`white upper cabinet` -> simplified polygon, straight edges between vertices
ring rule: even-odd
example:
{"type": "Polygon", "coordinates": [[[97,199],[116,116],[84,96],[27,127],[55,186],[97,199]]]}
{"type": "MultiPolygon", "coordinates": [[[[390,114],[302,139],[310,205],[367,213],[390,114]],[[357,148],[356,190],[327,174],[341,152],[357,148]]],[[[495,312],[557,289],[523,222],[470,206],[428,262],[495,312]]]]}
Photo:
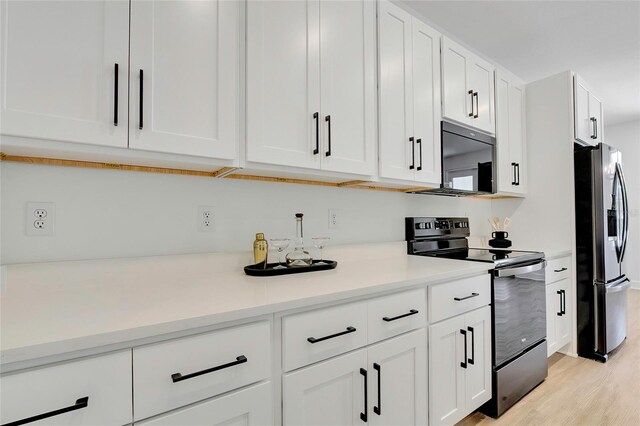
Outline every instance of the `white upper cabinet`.
{"type": "Polygon", "coordinates": [[[601,100],[595,96],[584,80],[578,75],[574,75],[574,114],[575,136],[576,139],[590,145],[596,145],[603,142],[603,105],[601,100]]]}
{"type": "Polygon", "coordinates": [[[131,58],[129,116],[130,148],[226,159],[236,158],[238,131],[239,53],[239,3],[224,1],[154,1],[132,0],[131,5],[131,58]]]}
{"type": "Polygon", "coordinates": [[[247,2],[247,160],[254,162],[368,175],[375,174],[376,123],[375,118],[376,95],[375,80],[375,3],[370,1],[324,2],[310,0],[297,2],[285,1],[247,2]]]}
{"type": "Polygon", "coordinates": [[[525,116],[525,87],[524,83],[511,74],[499,68],[496,73],[496,135],[498,170],[498,192],[502,193],[525,194],[527,179],[525,116]]]}
{"type": "Polygon", "coordinates": [[[117,0],[91,1],[12,1],[0,1],[0,15],[2,30],[1,53],[1,110],[2,134],[120,147],[127,147],[127,102],[129,2],[117,0]]]}
{"type": "Polygon", "coordinates": [[[440,108],[440,34],[418,20],[402,9],[387,1],[380,1],[379,6],[379,64],[380,168],[380,176],[384,178],[399,179],[439,185],[441,179],[440,108]]]}
{"type": "Polygon", "coordinates": [[[495,67],[447,38],[442,37],[442,68],[443,82],[442,86],[443,106],[443,117],[478,129],[493,134],[495,130],[494,87],[494,75],[495,67]]]}

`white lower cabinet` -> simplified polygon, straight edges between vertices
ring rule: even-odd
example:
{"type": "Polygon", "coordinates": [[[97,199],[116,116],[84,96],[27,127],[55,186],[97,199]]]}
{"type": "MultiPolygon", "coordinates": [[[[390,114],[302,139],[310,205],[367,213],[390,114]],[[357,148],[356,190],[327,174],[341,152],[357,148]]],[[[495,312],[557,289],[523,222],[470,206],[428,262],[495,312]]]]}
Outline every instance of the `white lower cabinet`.
{"type": "Polygon", "coordinates": [[[230,394],[187,407],[147,421],[135,423],[141,426],[172,426],[176,425],[187,426],[210,425],[241,426],[269,425],[273,423],[273,405],[271,388],[273,384],[266,382],[230,394]]]}
{"type": "Polygon", "coordinates": [[[491,308],[487,306],[480,309],[442,321],[429,327],[429,391],[430,425],[443,425],[454,424],[479,407],[491,398],[492,389],[491,380],[491,308]]]}
{"type": "Polygon", "coordinates": [[[548,357],[571,341],[571,310],[566,300],[571,300],[570,291],[570,279],[566,278],[548,285],[546,288],[547,333],[547,343],[548,357]]]}
{"type": "Polygon", "coordinates": [[[344,425],[368,423],[375,425],[425,425],[427,420],[426,405],[426,365],[425,330],[422,329],[302,369],[285,375],[283,379],[283,421],[285,425],[344,425]]]}

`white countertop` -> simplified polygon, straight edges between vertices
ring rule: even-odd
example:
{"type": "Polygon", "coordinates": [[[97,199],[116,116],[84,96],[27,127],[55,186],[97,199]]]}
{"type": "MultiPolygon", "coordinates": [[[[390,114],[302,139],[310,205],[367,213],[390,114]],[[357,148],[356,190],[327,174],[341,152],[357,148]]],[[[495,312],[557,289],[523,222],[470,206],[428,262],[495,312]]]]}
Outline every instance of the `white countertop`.
{"type": "Polygon", "coordinates": [[[339,262],[335,270],[264,278],[245,276],[242,267],[252,261],[249,253],[218,253],[119,259],[10,265],[2,266],[0,280],[0,364],[6,365],[152,337],[281,311],[423,284],[431,284],[485,273],[492,267],[486,263],[408,256],[404,242],[325,248],[325,257],[339,262]]]}

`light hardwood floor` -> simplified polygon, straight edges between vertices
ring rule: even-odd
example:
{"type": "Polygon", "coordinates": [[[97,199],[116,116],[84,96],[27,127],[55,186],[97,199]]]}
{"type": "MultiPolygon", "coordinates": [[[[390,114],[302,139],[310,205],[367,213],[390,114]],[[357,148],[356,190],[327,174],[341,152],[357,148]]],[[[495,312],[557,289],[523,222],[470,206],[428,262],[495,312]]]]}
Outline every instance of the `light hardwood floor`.
{"type": "Polygon", "coordinates": [[[629,290],[629,324],[627,341],[604,364],[595,361],[556,354],[549,358],[549,376],[545,381],[497,420],[490,418],[479,413],[472,414],[458,424],[463,426],[480,425],[624,425],[640,426],[640,290],[629,290]]]}

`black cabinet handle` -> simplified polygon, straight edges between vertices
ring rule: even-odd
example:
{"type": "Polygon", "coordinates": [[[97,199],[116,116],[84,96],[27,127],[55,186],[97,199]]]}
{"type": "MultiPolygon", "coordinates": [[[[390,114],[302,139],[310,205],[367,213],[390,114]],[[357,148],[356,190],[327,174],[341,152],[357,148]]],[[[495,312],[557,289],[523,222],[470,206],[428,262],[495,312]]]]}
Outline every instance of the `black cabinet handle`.
{"type": "Polygon", "coordinates": [[[242,364],[247,362],[247,358],[243,355],[239,355],[241,356],[236,357],[236,361],[221,365],[197,372],[186,375],[183,376],[181,373],[175,373],[171,375],[172,381],[174,383],[189,379],[202,375],[210,373],[231,367],[242,364]]]}
{"type": "Polygon", "coordinates": [[[594,117],[590,117],[590,120],[592,124],[592,130],[591,139],[596,139],[597,137],[597,125],[596,118],[594,117]]]}
{"type": "MultiPolygon", "coordinates": [[[[477,119],[479,116],[479,105],[478,92],[474,92],[473,97],[475,98],[476,102],[476,108],[475,113],[473,116],[474,119],[477,119]]],[[[473,99],[472,100],[473,102],[473,99]]]]}
{"type": "Polygon", "coordinates": [[[565,290],[561,290],[562,294],[562,298],[561,311],[564,316],[566,313],[566,292],[565,290]]]}
{"type": "Polygon", "coordinates": [[[330,335],[319,338],[310,337],[306,339],[308,340],[307,341],[313,344],[326,340],[344,335],[355,332],[357,328],[350,326],[348,327],[347,327],[345,331],[330,335]]]}
{"type": "Polygon", "coordinates": [[[598,137],[598,129],[597,118],[595,118],[595,122],[594,127],[595,134],[594,139],[597,139],[598,137]]]}
{"type": "Polygon", "coordinates": [[[143,71],[141,68],[139,71],[139,130],[143,129],[143,82],[144,80],[143,75],[143,71]]]}
{"type": "Polygon", "coordinates": [[[409,312],[395,317],[382,317],[383,321],[387,322],[391,322],[399,319],[414,315],[419,313],[419,311],[414,309],[411,309],[409,312]]]}
{"type": "Polygon", "coordinates": [[[327,121],[328,127],[328,150],[327,150],[325,155],[328,157],[329,156],[331,156],[331,119],[330,115],[327,115],[325,118],[326,123],[327,121]]]}
{"type": "Polygon", "coordinates": [[[456,297],[454,297],[455,302],[456,301],[461,301],[469,299],[475,297],[479,296],[479,293],[475,293],[475,292],[470,295],[465,297],[460,298],[456,297]]]}
{"type": "Polygon", "coordinates": [[[412,152],[412,165],[408,168],[411,169],[411,170],[415,168],[415,146],[414,137],[410,137],[409,140],[412,146],[411,148],[412,152]]]}
{"type": "Polygon", "coordinates": [[[118,126],[118,108],[119,100],[118,102],[119,84],[119,64],[115,62],[114,69],[114,126],[118,126]]]}
{"type": "Polygon", "coordinates": [[[468,93],[471,97],[471,112],[467,115],[470,117],[474,117],[474,108],[473,104],[474,98],[474,92],[473,90],[469,90],[468,93]]]}
{"type": "Polygon", "coordinates": [[[422,143],[421,139],[417,139],[416,142],[418,144],[419,148],[419,164],[420,164],[417,168],[418,172],[422,170],[422,143]]]}
{"type": "Polygon", "coordinates": [[[564,267],[560,269],[554,269],[554,273],[555,272],[557,273],[566,271],[567,269],[568,268],[564,267]]]}
{"type": "Polygon", "coordinates": [[[365,424],[368,420],[368,415],[367,417],[368,409],[368,389],[367,374],[367,370],[363,368],[360,368],[360,374],[364,376],[364,412],[360,412],[360,418],[365,424]]]}
{"type": "Polygon", "coordinates": [[[316,143],[314,151],[313,149],[313,154],[316,155],[319,153],[319,114],[320,113],[316,112],[312,115],[315,120],[315,125],[316,125],[315,129],[316,143]]]}
{"type": "Polygon", "coordinates": [[[76,400],[75,404],[67,407],[45,413],[12,422],[5,424],[1,426],[15,426],[22,425],[34,422],[80,409],[88,407],[89,396],[83,397],[76,400]]]}
{"type": "Polygon", "coordinates": [[[375,363],[374,362],[373,367],[375,371],[376,369],[378,378],[377,384],[378,402],[376,407],[374,404],[373,410],[375,414],[380,415],[381,415],[381,367],[379,364],[375,363]]]}
{"type": "Polygon", "coordinates": [[[562,306],[563,300],[562,290],[558,290],[557,293],[560,297],[560,310],[561,311],[557,312],[557,316],[562,316],[563,314],[562,306]]]}
{"type": "Polygon", "coordinates": [[[511,163],[512,167],[513,177],[512,181],[512,185],[516,186],[516,163],[514,162],[511,163]]]}
{"type": "Polygon", "coordinates": [[[516,163],[516,186],[519,186],[520,184],[520,164],[518,163],[516,163]]]}
{"type": "Polygon", "coordinates": [[[474,365],[475,357],[475,337],[474,328],[472,327],[467,327],[467,329],[471,334],[471,358],[468,359],[468,363],[472,365],[474,365]]]}
{"type": "Polygon", "coordinates": [[[460,333],[463,335],[464,339],[464,361],[460,363],[460,365],[461,367],[466,369],[467,367],[467,358],[468,354],[467,341],[467,335],[466,330],[462,329],[460,329],[460,333]]]}

